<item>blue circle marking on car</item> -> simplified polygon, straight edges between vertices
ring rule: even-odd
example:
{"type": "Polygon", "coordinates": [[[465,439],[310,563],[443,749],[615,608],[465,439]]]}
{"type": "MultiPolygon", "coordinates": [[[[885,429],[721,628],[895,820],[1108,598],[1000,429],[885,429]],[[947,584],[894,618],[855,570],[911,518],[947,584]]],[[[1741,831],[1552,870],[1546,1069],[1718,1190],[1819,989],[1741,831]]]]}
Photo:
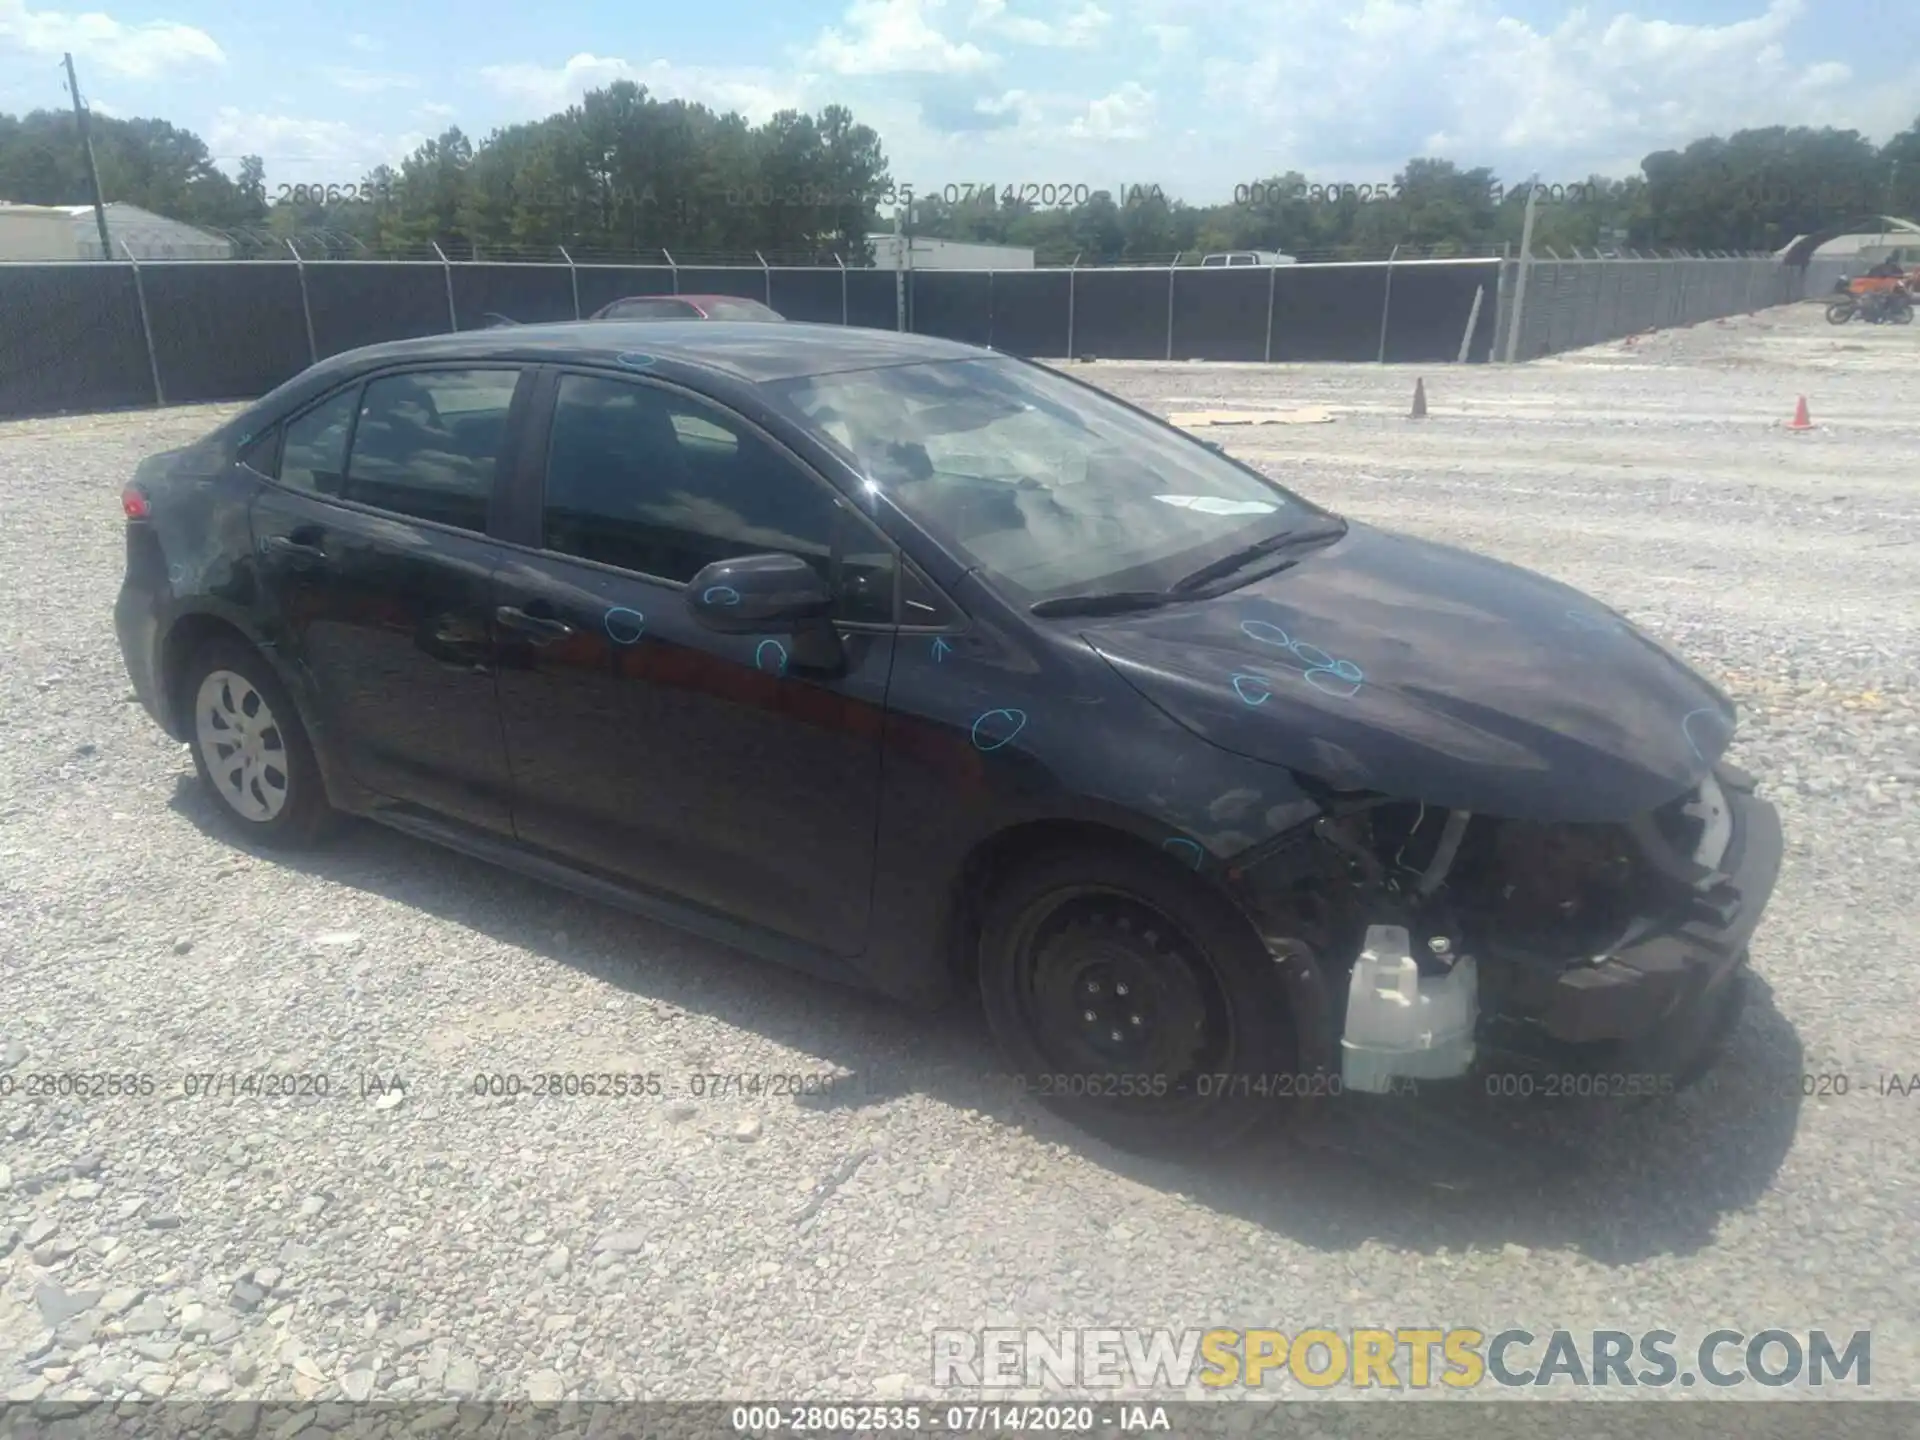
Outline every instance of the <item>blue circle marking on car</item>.
{"type": "Polygon", "coordinates": [[[616,362],[624,367],[635,369],[647,369],[653,367],[657,361],[655,356],[639,352],[624,352],[617,355],[616,362]]]}
{"type": "Polygon", "coordinates": [[[701,597],[701,604],[717,606],[734,606],[740,603],[741,598],[738,592],[732,587],[724,585],[714,585],[704,590],[701,597]]]}
{"type": "Polygon", "coordinates": [[[1706,757],[1701,750],[1699,742],[1692,732],[1692,725],[1696,717],[1709,716],[1719,719],[1719,712],[1712,707],[1703,707],[1689,712],[1681,719],[1681,730],[1696,758],[1704,761],[1706,757]]]}
{"type": "Polygon", "coordinates": [[[1236,693],[1247,706],[1256,707],[1266,702],[1272,695],[1271,685],[1262,677],[1255,675],[1239,673],[1232,676],[1232,684],[1236,693]]]}
{"type": "Polygon", "coordinates": [[[186,570],[185,566],[176,562],[169,566],[168,577],[171,584],[178,585],[186,579],[186,570]]]}
{"type": "Polygon", "coordinates": [[[1010,743],[1026,724],[1027,716],[1023,710],[1008,708],[998,708],[985,712],[976,718],[971,729],[971,739],[975,747],[984,752],[994,751],[1010,743]],[[1003,730],[1004,734],[994,733],[1003,730]]]}
{"type": "Polygon", "coordinates": [[[1205,859],[1205,852],[1202,846],[1190,839],[1183,837],[1172,837],[1163,842],[1162,848],[1172,853],[1185,857],[1190,853],[1191,857],[1191,868],[1198,870],[1205,859]]]}
{"type": "MultiPolygon", "coordinates": [[[[1338,698],[1351,698],[1364,680],[1364,674],[1354,661],[1334,658],[1320,648],[1292,638],[1280,625],[1257,619],[1247,619],[1241,623],[1242,632],[1257,642],[1284,650],[1301,663],[1303,676],[1315,689],[1338,698]]],[[[1261,703],[1249,699],[1248,704],[1261,703]]]]}
{"type": "Polygon", "coordinates": [[[789,658],[786,648],[779,640],[770,638],[761,641],[755,651],[755,668],[765,671],[769,668],[766,658],[770,650],[775,658],[772,668],[774,673],[781,674],[785,672],[789,658]]]}
{"type": "Polygon", "coordinates": [[[636,643],[644,634],[645,618],[641,612],[627,607],[613,607],[607,611],[603,623],[609,638],[619,645],[630,645],[636,643]]]}
{"type": "Polygon", "coordinates": [[[1308,670],[1304,678],[1317,689],[1340,698],[1352,698],[1364,681],[1364,674],[1358,666],[1349,660],[1335,660],[1332,665],[1308,670]],[[1343,689],[1334,688],[1323,676],[1331,676],[1344,685],[1343,689]]]}

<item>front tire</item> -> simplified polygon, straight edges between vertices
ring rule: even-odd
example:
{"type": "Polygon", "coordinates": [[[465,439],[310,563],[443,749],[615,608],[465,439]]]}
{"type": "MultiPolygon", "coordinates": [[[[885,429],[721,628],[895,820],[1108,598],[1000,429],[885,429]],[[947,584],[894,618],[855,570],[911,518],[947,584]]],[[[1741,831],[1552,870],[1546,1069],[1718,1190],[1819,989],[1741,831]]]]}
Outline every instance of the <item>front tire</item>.
{"type": "Polygon", "coordinates": [[[1857,310],[1857,304],[1851,300],[1831,302],[1826,308],[1826,317],[1829,323],[1837,325],[1846,323],[1853,318],[1857,310]]]}
{"type": "Polygon", "coordinates": [[[292,699],[260,652],[238,640],[220,637],[197,651],[185,675],[184,695],[190,703],[189,742],[199,780],[212,793],[227,824],[247,840],[274,848],[300,848],[320,839],[334,818],[310,743],[292,699]]]}
{"type": "Polygon", "coordinates": [[[980,983],[988,1023],[1023,1089],[1046,1108],[1119,1148],[1152,1153],[1214,1151],[1242,1139],[1264,1121],[1299,1112],[1314,1081],[1296,1076],[1298,1045],[1277,967],[1247,922],[1199,880],[1158,858],[1117,847],[1090,846],[1045,854],[1023,864],[987,898],[981,930],[980,983]]]}

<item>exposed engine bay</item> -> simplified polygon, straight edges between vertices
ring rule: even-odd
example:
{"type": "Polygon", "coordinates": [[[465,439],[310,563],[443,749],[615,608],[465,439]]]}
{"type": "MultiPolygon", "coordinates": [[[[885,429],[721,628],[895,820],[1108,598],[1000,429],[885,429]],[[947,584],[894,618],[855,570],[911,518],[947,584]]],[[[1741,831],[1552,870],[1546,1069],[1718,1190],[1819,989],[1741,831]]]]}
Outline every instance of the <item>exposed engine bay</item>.
{"type": "Polygon", "coordinates": [[[1304,991],[1323,996],[1326,1034],[1337,1039],[1337,1053],[1320,1057],[1352,1090],[1386,1092],[1400,1079],[1441,1079],[1464,1074],[1490,1054],[1602,1060],[1650,1029],[1701,987],[1698,936],[1662,944],[1696,922],[1729,924],[1741,909],[1726,863],[1735,825],[1721,774],[1750,789],[1747,778],[1724,766],[1686,794],[1626,824],[1554,824],[1504,819],[1373,796],[1335,799],[1320,819],[1241,866],[1271,950],[1309,962],[1318,973],[1304,991]]]}

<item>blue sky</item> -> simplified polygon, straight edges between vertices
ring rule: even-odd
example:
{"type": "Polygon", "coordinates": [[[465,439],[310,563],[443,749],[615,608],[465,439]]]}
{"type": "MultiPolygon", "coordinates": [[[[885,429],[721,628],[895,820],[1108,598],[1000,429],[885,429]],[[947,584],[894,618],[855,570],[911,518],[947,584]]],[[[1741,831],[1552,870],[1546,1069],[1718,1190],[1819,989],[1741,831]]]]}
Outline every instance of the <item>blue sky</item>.
{"type": "Polygon", "coordinates": [[[1235,183],[1292,168],[1328,184],[1387,179],[1412,154],[1492,165],[1509,182],[1536,170],[1545,182],[1633,172],[1643,154],[1711,133],[1773,123],[1849,125],[1879,142],[1920,115],[1920,4],[1915,0],[1665,0],[1574,6],[1547,0],[598,0],[271,0],[244,8],[222,0],[97,0],[103,10],[64,9],[43,0],[0,0],[0,112],[64,104],[59,55],[73,51],[87,98],[103,114],[160,116],[198,132],[230,172],[246,152],[264,156],[270,185],[351,180],[454,123],[477,139],[496,126],[541,116],[616,78],[761,120],[779,108],[844,103],[882,135],[896,179],[926,190],[950,183],[1148,185],[1199,203],[1227,199],[1235,183]]]}

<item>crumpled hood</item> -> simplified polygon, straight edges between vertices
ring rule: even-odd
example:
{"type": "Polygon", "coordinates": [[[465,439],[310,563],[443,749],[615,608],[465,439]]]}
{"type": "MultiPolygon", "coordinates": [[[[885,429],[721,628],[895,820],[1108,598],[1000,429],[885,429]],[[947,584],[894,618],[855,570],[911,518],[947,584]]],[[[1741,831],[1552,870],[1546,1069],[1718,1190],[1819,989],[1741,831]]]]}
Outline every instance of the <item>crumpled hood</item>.
{"type": "Polygon", "coordinates": [[[1289,768],[1340,789],[1359,789],[1516,819],[1570,822],[1622,821],[1671,800],[1700,779],[1733,738],[1736,709],[1724,693],[1615,612],[1556,580],[1470,552],[1354,523],[1340,542],[1306,554],[1292,567],[1215,599],[1092,622],[1083,637],[1142,695],[1193,732],[1226,750],[1289,768]]]}

